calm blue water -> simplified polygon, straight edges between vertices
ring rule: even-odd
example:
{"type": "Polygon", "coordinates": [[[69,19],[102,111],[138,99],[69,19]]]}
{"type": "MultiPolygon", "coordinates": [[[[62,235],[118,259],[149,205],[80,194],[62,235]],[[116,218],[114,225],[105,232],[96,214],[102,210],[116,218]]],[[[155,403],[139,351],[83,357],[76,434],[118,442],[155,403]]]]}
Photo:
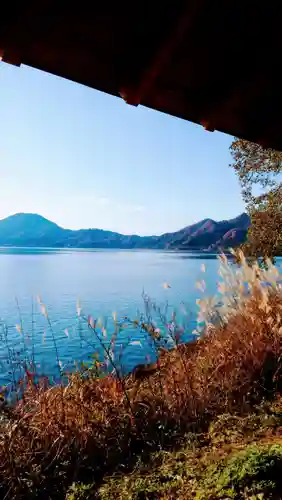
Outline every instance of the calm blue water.
{"type": "MultiPolygon", "coordinates": [[[[34,355],[39,373],[56,374],[56,361],[52,332],[35,299],[39,294],[47,308],[55,337],[60,360],[65,368],[70,369],[77,362],[89,359],[90,354],[96,351],[101,355],[101,347],[95,336],[88,328],[87,323],[77,317],[76,308],[77,298],[81,303],[83,313],[88,316],[108,318],[108,331],[112,332],[112,313],[116,310],[118,317],[125,315],[135,318],[138,310],[143,311],[142,290],[162,305],[168,301],[169,305],[178,308],[183,301],[189,314],[189,324],[186,332],[188,336],[195,327],[196,299],[202,294],[195,288],[195,281],[205,278],[208,295],[216,292],[218,262],[214,256],[160,251],[77,250],[0,249],[0,316],[2,323],[7,325],[5,338],[3,325],[0,340],[0,384],[6,384],[11,380],[10,367],[7,363],[7,348],[14,358],[14,363],[28,352],[29,356],[34,355]],[[14,326],[21,321],[23,325],[24,339],[14,326]],[[206,268],[205,276],[201,271],[201,264],[205,264],[206,268]],[[171,288],[165,289],[163,283],[168,282],[171,288]]],[[[129,369],[139,363],[146,362],[146,355],[148,347],[142,337],[142,346],[128,345],[122,353],[122,363],[129,369]]],[[[129,335],[133,341],[140,337],[140,331],[130,328],[123,331],[118,337],[117,346],[124,345],[129,335]]]]}

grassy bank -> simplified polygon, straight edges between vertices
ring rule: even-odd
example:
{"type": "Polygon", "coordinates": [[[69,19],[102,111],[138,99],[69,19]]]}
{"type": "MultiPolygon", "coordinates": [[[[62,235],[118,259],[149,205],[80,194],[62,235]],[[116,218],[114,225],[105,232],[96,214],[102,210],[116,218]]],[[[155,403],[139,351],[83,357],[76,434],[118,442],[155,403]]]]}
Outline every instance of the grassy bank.
{"type": "MultiPolygon", "coordinates": [[[[241,254],[241,268],[231,267],[225,258],[221,257],[219,296],[213,299],[199,299],[198,330],[192,343],[183,345],[173,315],[168,333],[171,339],[170,350],[164,349],[159,330],[150,319],[143,326],[160,355],[156,365],[142,367],[129,376],[122,378],[107,347],[105,354],[112,366],[112,373],[98,378],[91,371],[87,374],[76,373],[68,376],[68,384],[49,387],[43,379],[35,383],[32,377],[27,380],[22,398],[0,421],[0,491],[3,498],[94,498],[146,499],[163,498],[229,498],[252,498],[245,495],[277,495],[282,454],[279,435],[281,422],[280,409],[282,342],[282,296],[279,273],[272,265],[267,272],[255,266],[249,267],[241,254]]],[[[200,281],[197,288],[204,290],[204,282],[200,281]]],[[[96,329],[90,317],[88,327],[96,329]]]]}
{"type": "MultiPolygon", "coordinates": [[[[277,402],[271,406],[265,404],[253,409],[252,413],[241,416],[232,414],[223,414],[214,419],[205,433],[186,435],[181,448],[176,451],[162,451],[152,455],[149,462],[145,463],[139,462],[131,473],[124,474],[118,473],[106,479],[99,489],[97,497],[105,500],[110,498],[120,500],[143,499],[189,499],[196,498],[200,500],[211,499],[252,499],[281,498],[282,478],[282,444],[281,427],[282,421],[281,402],[277,402]]],[[[69,498],[94,498],[95,485],[84,485],[84,492],[81,485],[77,484],[69,489],[69,498]]]]}

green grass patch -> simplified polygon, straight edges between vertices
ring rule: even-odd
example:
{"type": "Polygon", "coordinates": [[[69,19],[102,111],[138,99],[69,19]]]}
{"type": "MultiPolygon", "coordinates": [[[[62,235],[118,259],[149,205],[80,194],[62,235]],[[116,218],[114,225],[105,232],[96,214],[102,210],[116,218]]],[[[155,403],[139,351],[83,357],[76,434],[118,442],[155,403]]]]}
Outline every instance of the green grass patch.
{"type": "Polygon", "coordinates": [[[199,500],[228,498],[237,500],[260,495],[260,498],[271,498],[280,492],[282,485],[282,446],[279,444],[271,445],[251,445],[227,459],[219,462],[208,467],[203,477],[199,482],[199,488],[196,497],[199,500]]]}

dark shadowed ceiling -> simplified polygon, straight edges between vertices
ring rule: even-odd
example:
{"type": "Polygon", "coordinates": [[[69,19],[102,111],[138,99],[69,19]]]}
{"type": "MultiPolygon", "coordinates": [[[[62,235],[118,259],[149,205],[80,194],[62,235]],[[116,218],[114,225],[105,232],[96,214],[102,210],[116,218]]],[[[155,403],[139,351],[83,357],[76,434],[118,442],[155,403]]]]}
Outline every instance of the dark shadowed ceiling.
{"type": "Polygon", "coordinates": [[[33,0],[19,3],[11,2],[1,7],[0,28],[0,56],[4,62],[17,65],[25,64],[123,98],[128,103],[136,106],[140,104],[202,125],[210,131],[217,130],[258,142],[267,147],[282,149],[281,100],[282,79],[281,64],[282,43],[281,30],[282,4],[271,0],[260,5],[252,1],[213,0],[162,1],[157,0],[117,1],[106,0],[93,2],[37,1],[33,0]]]}

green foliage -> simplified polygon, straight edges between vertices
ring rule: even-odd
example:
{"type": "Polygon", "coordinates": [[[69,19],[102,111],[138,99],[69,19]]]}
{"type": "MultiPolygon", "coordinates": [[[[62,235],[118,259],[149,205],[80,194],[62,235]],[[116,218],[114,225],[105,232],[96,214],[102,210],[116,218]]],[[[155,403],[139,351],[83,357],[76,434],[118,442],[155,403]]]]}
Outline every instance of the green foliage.
{"type": "Polygon", "coordinates": [[[126,475],[115,476],[108,478],[99,490],[99,498],[102,500],[116,499],[114,500],[152,500],[159,499],[178,498],[178,494],[185,482],[192,479],[192,451],[184,447],[180,452],[159,452],[152,456],[150,462],[146,464],[142,463],[137,464],[133,473],[126,475]]]}
{"type": "Polygon", "coordinates": [[[94,492],[94,484],[73,483],[71,487],[70,487],[66,496],[66,500],[87,500],[93,498],[94,492]]]}
{"type": "Polygon", "coordinates": [[[248,498],[252,495],[267,495],[266,498],[270,498],[270,495],[278,492],[282,485],[282,446],[277,444],[264,446],[250,445],[230,458],[221,462],[209,466],[203,478],[200,483],[196,498],[200,500],[227,498],[233,499],[248,498]]]}
{"type": "MultiPolygon", "coordinates": [[[[108,478],[99,489],[98,496],[101,500],[125,500],[190,499],[195,498],[199,500],[232,499],[240,500],[246,499],[259,500],[270,498],[281,490],[282,482],[281,476],[282,468],[282,448],[281,444],[255,445],[247,445],[244,449],[232,452],[223,459],[212,452],[213,446],[212,441],[209,447],[203,449],[202,454],[199,447],[194,450],[184,448],[178,452],[161,452],[155,455],[147,465],[139,464],[132,473],[108,478]]],[[[223,450],[223,447],[216,450],[223,450]]]]}
{"type": "Polygon", "coordinates": [[[259,438],[269,432],[270,432],[282,426],[282,413],[280,409],[270,405],[269,403],[264,402],[253,410],[256,410],[249,414],[242,416],[234,414],[226,413],[220,415],[211,422],[209,429],[209,435],[212,445],[219,446],[223,446],[226,444],[233,444],[241,441],[246,442],[252,441],[259,438]]]}
{"type": "Polygon", "coordinates": [[[169,498],[162,495],[167,495],[173,491],[177,491],[180,487],[182,483],[182,479],[181,476],[176,476],[168,473],[164,475],[144,477],[141,476],[137,477],[132,477],[125,476],[118,481],[113,479],[99,490],[101,500],[115,499],[118,500],[138,500],[145,499],[152,500],[162,498],[169,498]]]}
{"type": "Polygon", "coordinates": [[[251,227],[248,234],[248,241],[244,248],[245,252],[254,257],[271,257],[282,254],[282,235],[281,231],[282,221],[282,185],[281,181],[282,165],[282,153],[274,150],[264,149],[260,145],[243,140],[235,138],[230,148],[233,161],[232,165],[239,179],[242,189],[243,198],[246,203],[248,212],[251,217],[251,227]]]}
{"type": "Polygon", "coordinates": [[[93,353],[91,356],[92,360],[85,362],[81,362],[80,367],[80,371],[78,372],[79,376],[83,379],[86,377],[102,378],[101,377],[105,376],[105,372],[102,368],[105,364],[99,361],[98,353],[93,353]]]}
{"type": "Polygon", "coordinates": [[[230,148],[233,161],[232,165],[239,178],[243,191],[244,202],[245,200],[247,204],[253,200],[253,189],[255,185],[262,189],[273,188],[278,187],[277,176],[282,173],[282,152],[269,149],[264,149],[259,145],[242,139],[234,138],[230,148]]]}

